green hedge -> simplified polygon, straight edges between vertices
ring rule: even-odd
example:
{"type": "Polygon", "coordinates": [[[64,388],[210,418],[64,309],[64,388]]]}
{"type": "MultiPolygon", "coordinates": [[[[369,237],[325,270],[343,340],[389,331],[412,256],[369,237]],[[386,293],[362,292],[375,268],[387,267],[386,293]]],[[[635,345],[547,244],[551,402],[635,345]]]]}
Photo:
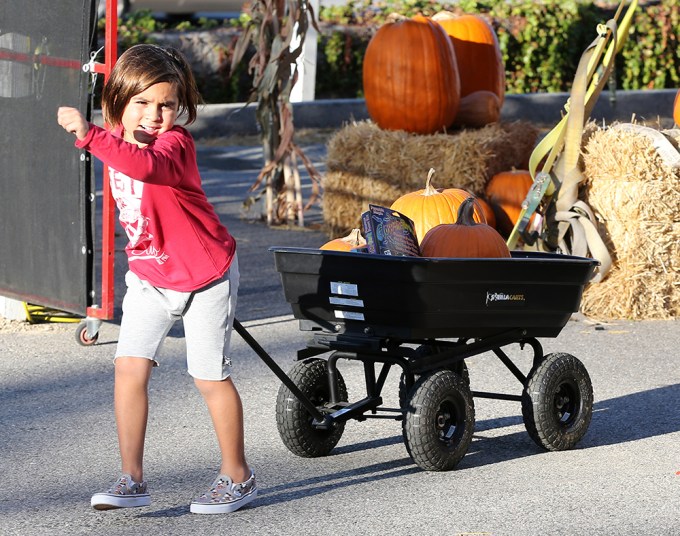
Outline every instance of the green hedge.
{"type": "MultiPolygon", "coordinates": [[[[378,12],[368,4],[355,3],[349,6],[322,10],[321,18],[339,23],[319,38],[320,47],[317,80],[319,97],[325,97],[338,82],[338,74],[342,74],[343,97],[361,97],[361,60],[370,36],[391,11],[410,16],[419,12],[429,16],[442,9],[483,15],[491,22],[497,34],[505,63],[508,93],[558,92],[569,91],[581,53],[596,36],[596,25],[611,18],[617,5],[602,7],[602,3],[550,0],[539,2],[531,0],[513,0],[494,2],[459,1],[454,6],[418,0],[391,0],[378,5],[378,12]]],[[[616,83],[622,89],[659,89],[680,87],[680,4],[675,0],[663,0],[655,3],[648,2],[637,8],[628,38],[617,60],[616,83]]]]}
{"type": "MultiPolygon", "coordinates": [[[[423,0],[359,0],[345,5],[322,9],[319,15],[321,32],[318,41],[316,95],[318,99],[362,97],[362,62],[365,49],[371,37],[389,14],[394,12],[409,16],[419,13],[430,16],[441,10],[481,14],[491,22],[497,33],[506,68],[507,93],[560,92],[569,90],[580,57],[584,49],[596,36],[596,25],[611,18],[617,5],[569,0],[514,0],[479,2],[472,0],[459,0],[453,5],[423,0]]],[[[641,1],[623,50],[617,59],[616,86],[621,89],[659,89],[680,87],[680,4],[675,0],[641,1]]],[[[213,79],[200,81],[206,102],[242,102],[247,100],[250,82],[247,70],[248,55],[231,80],[225,73],[228,69],[222,69],[213,79]]],[[[125,29],[123,48],[134,42],[148,40],[149,25],[157,32],[163,28],[148,23],[148,18],[137,15],[137,21],[123,21],[125,29]]],[[[228,65],[234,42],[226,44],[222,52],[228,65]]],[[[243,13],[242,20],[230,22],[237,28],[248,15],[243,13]]]]}

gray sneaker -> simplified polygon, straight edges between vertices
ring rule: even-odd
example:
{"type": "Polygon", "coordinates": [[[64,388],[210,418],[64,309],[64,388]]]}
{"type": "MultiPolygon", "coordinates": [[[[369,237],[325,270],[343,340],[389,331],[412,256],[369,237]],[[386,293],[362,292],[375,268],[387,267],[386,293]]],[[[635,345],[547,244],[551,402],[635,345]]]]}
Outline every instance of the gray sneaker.
{"type": "Polygon", "coordinates": [[[190,512],[200,514],[216,514],[233,512],[252,501],[257,495],[257,489],[255,475],[251,470],[251,475],[249,479],[241,483],[233,483],[230,477],[223,475],[218,476],[212,484],[211,489],[193,501],[190,506],[190,512]]]}
{"type": "Polygon", "coordinates": [[[138,507],[150,505],[150,496],[147,492],[147,486],[146,482],[137,483],[127,474],[123,474],[111,487],[108,491],[94,494],[91,499],[91,506],[98,510],[105,510],[119,508],[138,507]]]}

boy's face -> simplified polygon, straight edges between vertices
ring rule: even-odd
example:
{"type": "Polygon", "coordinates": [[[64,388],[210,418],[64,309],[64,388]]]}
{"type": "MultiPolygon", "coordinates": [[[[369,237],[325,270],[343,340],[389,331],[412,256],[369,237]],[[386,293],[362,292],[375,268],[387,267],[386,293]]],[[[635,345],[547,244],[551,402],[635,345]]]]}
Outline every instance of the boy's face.
{"type": "Polygon", "coordinates": [[[152,142],[161,134],[169,130],[173,127],[178,115],[179,104],[175,85],[165,82],[161,82],[151,86],[144,91],[132,97],[125,108],[122,118],[122,124],[124,131],[124,139],[139,146],[144,147],[152,142]]]}

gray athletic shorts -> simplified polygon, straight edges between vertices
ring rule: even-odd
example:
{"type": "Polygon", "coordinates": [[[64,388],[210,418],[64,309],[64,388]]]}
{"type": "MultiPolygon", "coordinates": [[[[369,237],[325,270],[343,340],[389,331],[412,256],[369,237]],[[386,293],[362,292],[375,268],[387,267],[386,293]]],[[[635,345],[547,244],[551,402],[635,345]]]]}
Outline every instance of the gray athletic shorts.
{"type": "Polygon", "coordinates": [[[156,358],[161,345],[174,323],[181,318],[184,326],[187,354],[187,370],[191,376],[198,379],[219,381],[228,377],[231,372],[231,361],[228,355],[239,282],[238,262],[235,255],[229,269],[223,278],[193,292],[181,292],[154,287],[128,270],[125,279],[128,288],[122,304],[123,314],[115,358],[123,356],[149,358],[157,365],[156,358]]]}

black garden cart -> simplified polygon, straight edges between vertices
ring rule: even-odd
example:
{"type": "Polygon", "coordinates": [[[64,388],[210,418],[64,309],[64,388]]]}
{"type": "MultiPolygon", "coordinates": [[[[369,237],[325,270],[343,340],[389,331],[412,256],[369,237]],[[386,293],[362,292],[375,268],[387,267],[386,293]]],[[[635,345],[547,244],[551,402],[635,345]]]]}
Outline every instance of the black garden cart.
{"type": "Polygon", "coordinates": [[[405,447],[417,465],[427,471],[451,470],[463,458],[471,442],[474,426],[474,397],[520,401],[524,422],[531,439],[547,450],[571,449],[583,437],[591,421],[593,401],[592,386],[587,370],[577,358],[565,353],[544,354],[538,337],[556,337],[579,306],[584,286],[599,263],[593,259],[537,252],[514,252],[508,259],[439,259],[389,256],[299,248],[271,248],[286,296],[301,330],[310,334],[306,347],[298,351],[296,364],[286,375],[236,320],[235,328],[283,382],[276,403],[276,421],[282,441],[289,450],[302,457],[324,457],[338,444],[348,419],[391,418],[401,421],[405,447]],[[522,384],[521,394],[470,391],[466,359],[492,351],[522,384]],[[363,362],[366,396],[351,402],[338,365],[339,359],[363,362]],[[526,376],[502,348],[516,344],[533,350],[533,365],[526,376]],[[399,408],[384,407],[381,393],[391,371],[399,372],[399,408]]]}

